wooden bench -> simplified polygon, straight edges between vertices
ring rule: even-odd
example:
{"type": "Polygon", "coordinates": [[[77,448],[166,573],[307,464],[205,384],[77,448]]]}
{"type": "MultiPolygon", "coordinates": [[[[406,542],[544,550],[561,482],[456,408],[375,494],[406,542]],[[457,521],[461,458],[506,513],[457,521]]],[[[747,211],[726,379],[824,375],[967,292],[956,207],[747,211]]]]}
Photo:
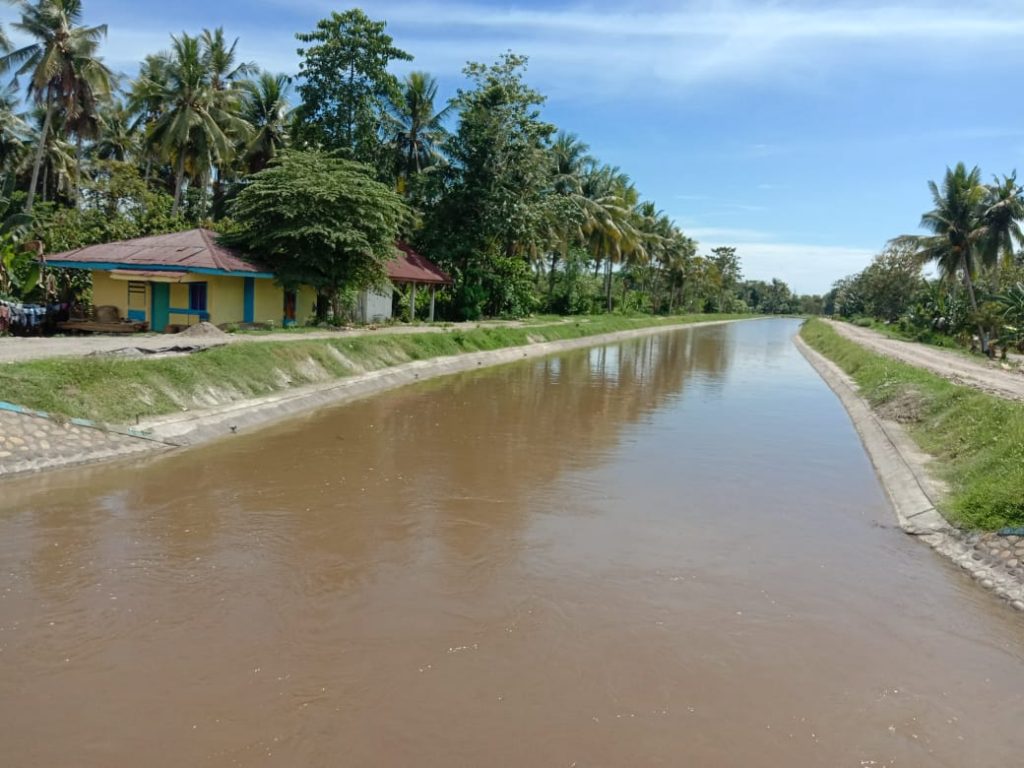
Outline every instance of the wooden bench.
{"type": "Polygon", "coordinates": [[[57,323],[58,330],[73,333],[97,333],[128,334],[148,331],[148,323],[144,321],[132,321],[121,318],[117,307],[105,305],[89,309],[82,317],[73,317],[67,321],[57,323]]]}

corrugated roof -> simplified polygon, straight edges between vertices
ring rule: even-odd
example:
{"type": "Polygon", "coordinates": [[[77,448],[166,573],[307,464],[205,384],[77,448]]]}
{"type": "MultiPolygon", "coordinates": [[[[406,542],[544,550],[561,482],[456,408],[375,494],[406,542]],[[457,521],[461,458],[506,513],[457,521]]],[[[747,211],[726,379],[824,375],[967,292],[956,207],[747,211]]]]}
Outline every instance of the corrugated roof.
{"type": "MultiPolygon", "coordinates": [[[[236,273],[271,273],[269,269],[233,250],[218,244],[216,233],[202,228],[187,231],[88,246],[63,253],[44,256],[46,263],[57,266],[64,262],[79,265],[116,265],[121,268],[139,270],[168,269],[180,271],[207,270],[236,273]]],[[[389,278],[397,282],[410,282],[441,285],[450,285],[453,281],[445,272],[404,243],[398,243],[396,256],[386,267],[389,278]]]]}
{"type": "Polygon", "coordinates": [[[448,285],[452,284],[453,280],[448,274],[404,243],[397,243],[398,253],[393,261],[389,262],[387,266],[387,272],[390,279],[397,282],[409,282],[448,285]]]}
{"type": "Polygon", "coordinates": [[[57,265],[62,263],[114,264],[128,268],[171,268],[184,271],[195,270],[215,270],[223,272],[258,273],[267,272],[265,268],[248,260],[237,252],[218,244],[216,233],[202,228],[187,231],[94,245],[44,257],[47,263],[57,265]]]}

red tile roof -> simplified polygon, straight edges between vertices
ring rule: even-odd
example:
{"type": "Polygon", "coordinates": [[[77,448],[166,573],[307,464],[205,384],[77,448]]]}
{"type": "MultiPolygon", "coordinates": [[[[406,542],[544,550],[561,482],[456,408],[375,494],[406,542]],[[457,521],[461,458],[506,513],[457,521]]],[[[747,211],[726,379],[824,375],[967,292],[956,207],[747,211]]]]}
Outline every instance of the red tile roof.
{"type": "Polygon", "coordinates": [[[454,282],[448,274],[404,243],[397,243],[398,253],[395,259],[387,264],[387,272],[390,279],[396,282],[404,282],[425,283],[443,285],[450,285],[454,282]]]}
{"type": "Polygon", "coordinates": [[[112,264],[129,268],[173,268],[181,271],[204,270],[238,273],[266,273],[270,271],[245,258],[240,253],[218,244],[216,233],[202,228],[187,231],[89,246],[62,253],[44,256],[46,263],[57,266],[64,263],[108,265],[112,264]]]}

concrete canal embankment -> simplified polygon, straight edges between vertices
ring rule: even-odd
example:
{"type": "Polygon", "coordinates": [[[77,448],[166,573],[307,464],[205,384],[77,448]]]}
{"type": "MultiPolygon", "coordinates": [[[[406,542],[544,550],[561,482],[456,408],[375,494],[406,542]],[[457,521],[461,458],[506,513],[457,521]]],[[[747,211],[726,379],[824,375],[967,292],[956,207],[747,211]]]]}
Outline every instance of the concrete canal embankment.
{"type": "Polygon", "coordinates": [[[903,426],[895,420],[884,418],[862,397],[855,382],[836,364],[812,348],[798,334],[793,342],[841,401],[859,435],[891,503],[901,528],[955,563],[980,584],[1008,601],[1014,608],[1024,611],[1024,536],[969,532],[961,530],[947,521],[938,508],[945,490],[943,484],[929,468],[931,457],[921,452],[903,426]]]}
{"type": "MultiPolygon", "coordinates": [[[[379,369],[310,384],[288,387],[262,397],[235,399],[225,395],[226,402],[203,408],[182,408],[179,412],[137,420],[132,426],[113,425],[82,419],[69,419],[8,404],[0,413],[0,477],[110,460],[138,454],[195,445],[257,428],[318,408],[340,404],[422,380],[577,349],[633,339],[655,334],[737,321],[728,319],[650,326],[547,342],[539,335],[530,337],[526,345],[404,362],[379,369]]],[[[217,392],[207,392],[211,400],[219,399],[217,392]]]]}

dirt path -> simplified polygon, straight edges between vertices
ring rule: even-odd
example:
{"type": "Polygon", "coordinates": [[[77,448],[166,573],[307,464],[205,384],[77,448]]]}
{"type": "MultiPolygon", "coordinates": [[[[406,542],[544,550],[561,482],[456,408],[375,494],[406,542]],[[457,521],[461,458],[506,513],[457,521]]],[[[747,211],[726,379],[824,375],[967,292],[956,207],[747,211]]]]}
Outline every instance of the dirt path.
{"type": "Polygon", "coordinates": [[[955,383],[972,387],[1003,398],[1024,401],[1024,374],[1019,370],[1006,370],[997,363],[970,359],[952,351],[917,343],[891,339],[875,331],[845,323],[830,321],[831,326],[843,336],[874,352],[929,371],[955,383]]]}
{"type": "Polygon", "coordinates": [[[156,353],[178,346],[203,347],[218,346],[227,343],[250,343],[309,340],[374,335],[428,333],[482,327],[518,327],[524,324],[517,321],[490,321],[482,323],[474,322],[439,325],[396,325],[377,328],[365,328],[292,333],[284,332],[261,334],[229,334],[213,337],[156,334],[72,336],[40,337],[0,337],[0,364],[55,357],[76,357],[113,352],[128,349],[141,349],[156,353]]]}

